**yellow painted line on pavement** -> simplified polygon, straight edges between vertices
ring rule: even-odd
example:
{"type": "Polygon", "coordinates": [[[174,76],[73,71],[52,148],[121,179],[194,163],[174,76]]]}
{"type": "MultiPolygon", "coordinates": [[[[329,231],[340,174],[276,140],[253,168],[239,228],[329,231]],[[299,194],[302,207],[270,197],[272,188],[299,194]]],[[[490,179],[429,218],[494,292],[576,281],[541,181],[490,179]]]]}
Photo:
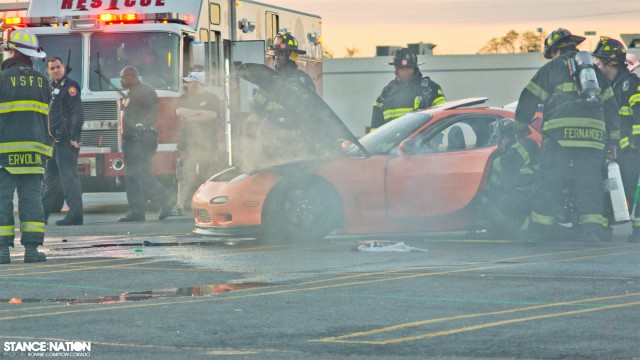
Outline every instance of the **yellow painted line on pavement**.
{"type": "Polygon", "coordinates": [[[42,274],[49,275],[47,274],[60,273],[74,272],[81,271],[98,270],[120,268],[124,268],[144,264],[149,264],[175,261],[173,260],[152,260],[148,261],[132,263],[110,265],[98,266],[75,267],[70,269],[51,270],[40,272],[16,273],[4,275],[0,275],[0,278],[10,278],[16,276],[41,275],[42,274]]]}
{"type": "MultiPolygon", "coordinates": [[[[571,258],[545,262],[531,263],[505,264],[495,265],[475,268],[461,269],[433,273],[405,275],[390,278],[374,279],[345,283],[333,284],[304,288],[286,289],[248,294],[184,300],[139,304],[124,305],[106,308],[99,308],[81,309],[61,311],[47,313],[29,314],[12,316],[0,317],[0,321],[8,321],[18,319],[81,313],[106,311],[137,308],[146,308],[158,306],[163,306],[198,303],[202,302],[230,300],[278,295],[292,293],[314,291],[369,284],[410,279],[447,274],[492,269],[503,268],[526,265],[542,264],[554,262],[560,262],[571,261],[571,258]]],[[[286,287],[284,285],[278,285],[261,289],[269,289],[286,287]]],[[[620,254],[602,254],[598,256],[611,256],[620,254]]],[[[288,286],[300,286],[306,283],[287,285],[288,286]]],[[[243,291],[256,290],[254,289],[248,289],[243,291]]],[[[55,308],[52,306],[46,309],[55,308]]],[[[68,305],[63,306],[68,309],[68,305]]],[[[575,259],[581,259],[581,257],[575,259]]]]}
{"type": "MultiPolygon", "coordinates": [[[[359,341],[342,340],[350,338],[368,336],[382,333],[423,326],[437,323],[482,317],[500,315],[550,308],[587,303],[592,303],[640,296],[640,293],[629,294],[601,297],[582,299],[578,300],[547,304],[524,307],[498,311],[461,315],[449,317],[424,320],[380,328],[376,329],[338,336],[314,340],[308,340],[312,342],[354,342],[359,343],[359,341]]],[[[362,341],[365,343],[380,344],[390,340],[382,341],[362,341]]],[[[608,305],[599,307],[587,309],[587,310],[608,308],[615,305],[608,305]]],[[[627,304],[639,304],[637,302],[627,304]]],[[[543,317],[548,315],[539,315],[543,317]]]]}

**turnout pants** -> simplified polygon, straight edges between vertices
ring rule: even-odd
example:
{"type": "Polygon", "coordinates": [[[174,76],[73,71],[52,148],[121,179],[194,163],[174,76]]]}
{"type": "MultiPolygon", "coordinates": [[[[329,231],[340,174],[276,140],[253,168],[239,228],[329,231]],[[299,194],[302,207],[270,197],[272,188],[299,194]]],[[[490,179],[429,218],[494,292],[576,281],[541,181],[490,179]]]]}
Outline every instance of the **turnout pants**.
{"type": "Polygon", "coordinates": [[[529,218],[528,229],[529,235],[540,240],[546,240],[551,234],[551,230],[556,220],[556,216],[561,210],[562,189],[566,179],[572,176],[575,181],[575,196],[580,228],[582,234],[594,232],[601,236],[604,219],[603,214],[602,166],[605,156],[605,151],[588,148],[577,148],[563,147],[553,140],[543,139],[539,171],[537,175],[535,191],[532,197],[532,208],[529,218]]]}
{"type": "Polygon", "coordinates": [[[83,223],[83,207],[81,185],[77,167],[79,150],[73,146],[67,141],[54,144],[53,153],[53,157],[47,163],[44,180],[45,184],[42,199],[45,215],[47,220],[54,204],[61,191],[64,195],[64,199],[70,209],[64,219],[75,222],[83,223]]]}
{"type": "Polygon", "coordinates": [[[44,212],[42,204],[42,175],[36,174],[12,175],[6,169],[0,168],[0,244],[5,245],[14,246],[15,233],[14,210],[14,206],[13,201],[16,190],[18,195],[18,211],[20,222],[21,244],[26,245],[34,245],[38,246],[43,244],[45,228],[44,219],[44,212]]]}

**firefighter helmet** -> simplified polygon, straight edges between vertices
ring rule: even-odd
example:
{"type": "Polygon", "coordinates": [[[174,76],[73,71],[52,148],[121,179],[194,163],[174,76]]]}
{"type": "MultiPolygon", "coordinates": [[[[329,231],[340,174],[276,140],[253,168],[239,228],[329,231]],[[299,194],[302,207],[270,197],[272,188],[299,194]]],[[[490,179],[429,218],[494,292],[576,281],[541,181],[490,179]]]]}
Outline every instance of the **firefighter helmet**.
{"type": "Polygon", "coordinates": [[[416,67],[423,64],[417,64],[417,58],[416,54],[411,51],[410,49],[406,48],[398,48],[393,52],[392,57],[392,62],[387,64],[402,67],[416,67]]]}
{"type": "Polygon", "coordinates": [[[298,49],[298,41],[294,36],[289,33],[285,32],[280,32],[275,36],[272,46],[271,44],[271,49],[276,51],[280,50],[284,50],[295,53],[300,54],[306,54],[306,51],[298,49]]]}
{"type": "Polygon", "coordinates": [[[552,58],[552,53],[556,51],[558,48],[563,47],[567,45],[577,45],[583,42],[586,38],[578,35],[574,35],[569,31],[560,27],[559,29],[555,30],[550,34],[546,37],[544,45],[544,56],[547,60],[552,58]]]}
{"type": "Polygon", "coordinates": [[[627,63],[627,67],[630,72],[632,72],[637,68],[640,66],[640,62],[637,57],[637,56],[633,54],[627,53],[626,58],[627,63]]]}
{"type": "Polygon", "coordinates": [[[15,50],[29,57],[42,58],[46,57],[46,53],[44,51],[39,45],[37,37],[30,30],[24,29],[7,29],[3,36],[4,41],[1,48],[5,51],[11,50],[15,50]]]}
{"type": "Polygon", "coordinates": [[[623,44],[619,41],[614,39],[603,37],[598,43],[597,47],[591,55],[597,58],[601,59],[606,63],[613,61],[617,62],[621,64],[626,63],[626,57],[627,53],[626,49],[623,44]]]}

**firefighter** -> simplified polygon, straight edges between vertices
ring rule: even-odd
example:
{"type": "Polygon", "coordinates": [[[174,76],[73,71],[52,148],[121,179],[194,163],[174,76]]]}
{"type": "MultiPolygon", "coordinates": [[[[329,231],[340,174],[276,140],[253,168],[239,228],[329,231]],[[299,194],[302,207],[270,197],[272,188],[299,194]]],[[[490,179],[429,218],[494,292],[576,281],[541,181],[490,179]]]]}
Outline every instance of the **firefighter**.
{"type": "MultiPolygon", "coordinates": [[[[264,166],[298,157],[306,151],[301,141],[302,134],[288,110],[277,103],[268,100],[263,90],[259,90],[256,94],[252,103],[251,108],[253,121],[259,121],[258,139],[260,151],[259,158],[260,165],[264,166]]],[[[275,69],[279,75],[289,83],[293,83],[297,86],[303,86],[315,92],[315,85],[310,76],[298,68],[296,62],[299,55],[307,52],[299,49],[298,42],[294,36],[285,32],[281,32],[276,35],[270,49],[274,51],[275,69]]]]}
{"type": "Polygon", "coordinates": [[[500,237],[511,238],[517,236],[520,227],[530,211],[530,195],[538,165],[538,157],[539,147],[535,141],[527,137],[515,136],[513,121],[505,119],[500,122],[501,140],[492,167],[485,196],[486,202],[486,211],[480,211],[486,215],[489,229],[491,233],[500,237]]]}
{"type": "MultiPolygon", "coordinates": [[[[634,197],[640,173],[640,78],[628,70],[627,53],[626,49],[620,41],[603,37],[592,54],[596,59],[596,63],[605,75],[611,84],[619,107],[621,139],[619,145],[619,151],[617,161],[619,165],[627,202],[631,210],[634,203],[634,197]]],[[[628,240],[634,242],[640,242],[640,218],[632,218],[632,225],[633,231],[628,240]]],[[[606,230],[610,233],[611,227],[605,226],[606,230]]]]}
{"type": "Polygon", "coordinates": [[[126,169],[126,193],[130,211],[124,216],[118,219],[119,222],[145,222],[145,193],[153,201],[162,205],[158,216],[159,220],[163,220],[171,215],[171,211],[176,204],[176,198],[163,188],[152,174],[152,160],[158,146],[156,121],[158,109],[158,96],[153,88],[140,83],[138,70],[134,67],[128,66],[121,71],[120,78],[122,87],[129,90],[127,98],[124,99],[122,147],[126,169]]]}
{"type": "Polygon", "coordinates": [[[57,226],[83,225],[83,209],[81,185],[78,170],[78,159],[81,143],[81,132],[84,121],[84,115],[80,93],[80,87],[78,83],[66,76],[65,66],[59,57],[51,57],[48,62],[47,70],[53,82],[51,86],[51,100],[49,116],[49,134],[54,141],[53,159],[47,162],[44,180],[45,185],[42,197],[45,214],[45,222],[47,221],[52,208],[60,193],[64,194],[64,199],[70,209],[64,218],[55,222],[57,226]]]}
{"type": "Polygon", "coordinates": [[[43,244],[45,229],[44,211],[41,199],[43,174],[46,158],[52,157],[52,148],[49,142],[47,124],[50,96],[49,82],[44,76],[33,68],[33,58],[43,58],[47,55],[38,44],[38,40],[33,33],[25,29],[6,30],[2,48],[9,56],[2,64],[0,76],[0,264],[10,263],[10,247],[14,246],[15,232],[14,228],[13,203],[14,194],[17,188],[21,238],[20,242],[25,248],[24,263],[46,262],[46,255],[36,248],[43,244]]]}
{"type": "Polygon", "coordinates": [[[586,52],[578,53],[577,46],[586,38],[571,34],[568,30],[560,28],[552,32],[545,40],[543,57],[552,60],[540,68],[521,93],[516,111],[516,132],[521,135],[529,133],[529,125],[540,103],[544,106],[542,129],[543,134],[539,170],[536,180],[531,212],[523,225],[519,237],[526,242],[535,242],[547,240],[554,225],[557,212],[560,207],[561,193],[564,182],[568,176],[575,176],[575,190],[580,229],[583,239],[587,245],[595,245],[600,242],[603,220],[602,165],[607,155],[614,160],[620,138],[618,109],[613,91],[605,76],[591,61],[590,55],[586,52]],[[574,170],[568,170],[572,163],[574,170]]]}
{"type": "Polygon", "coordinates": [[[373,109],[371,125],[371,131],[394,119],[412,111],[438,105],[445,103],[445,97],[439,84],[427,77],[423,77],[418,67],[417,56],[412,51],[407,48],[400,48],[395,50],[392,56],[393,61],[388,64],[394,66],[395,78],[388,85],[384,87],[381,94],[376,100],[373,105],[373,109]]]}

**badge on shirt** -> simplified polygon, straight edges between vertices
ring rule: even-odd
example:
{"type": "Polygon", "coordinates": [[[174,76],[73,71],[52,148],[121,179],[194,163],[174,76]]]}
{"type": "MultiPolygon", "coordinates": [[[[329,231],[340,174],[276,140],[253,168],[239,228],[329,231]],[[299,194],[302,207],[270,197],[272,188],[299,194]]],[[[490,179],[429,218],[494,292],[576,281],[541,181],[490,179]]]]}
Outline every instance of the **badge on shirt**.
{"type": "Polygon", "coordinates": [[[78,93],[78,89],[74,86],[70,86],[68,89],[68,93],[71,97],[75,97],[78,93]]]}
{"type": "Polygon", "coordinates": [[[59,88],[55,88],[52,93],[54,95],[58,95],[60,93],[60,89],[59,88]]]}

